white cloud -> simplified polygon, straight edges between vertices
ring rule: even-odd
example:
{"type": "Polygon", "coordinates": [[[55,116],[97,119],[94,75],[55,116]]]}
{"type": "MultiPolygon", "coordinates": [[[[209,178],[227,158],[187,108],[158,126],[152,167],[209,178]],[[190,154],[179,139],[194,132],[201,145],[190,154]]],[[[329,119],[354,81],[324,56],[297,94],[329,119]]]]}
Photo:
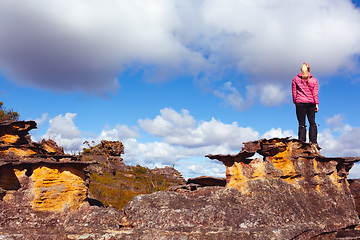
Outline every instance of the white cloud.
{"type": "Polygon", "coordinates": [[[335,137],[331,131],[325,131],[319,134],[319,142],[322,149],[322,153],[323,153],[329,156],[360,156],[360,142],[358,141],[358,137],[360,133],[360,128],[352,128],[340,133],[339,137],[335,137]]]}
{"type": "Polygon", "coordinates": [[[188,110],[182,110],[181,114],[177,112],[170,108],[165,108],[160,110],[161,116],[157,116],[154,120],[146,119],[140,119],[138,122],[140,126],[146,131],[155,136],[164,137],[168,135],[182,135],[187,132],[186,130],[194,127],[196,122],[192,116],[190,116],[188,110]]]}
{"type": "Polygon", "coordinates": [[[330,130],[334,132],[346,132],[351,130],[352,128],[348,124],[344,124],[343,121],[345,120],[343,115],[339,114],[337,114],[330,118],[327,118],[326,120],[326,124],[329,129],[330,130]]]}
{"type": "Polygon", "coordinates": [[[119,124],[114,127],[116,128],[110,129],[108,125],[105,127],[98,138],[99,140],[118,141],[122,141],[131,138],[139,137],[139,129],[136,127],[129,127],[125,125],[119,125],[119,124]]]}
{"type": "Polygon", "coordinates": [[[298,136],[295,136],[292,130],[284,130],[284,131],[280,128],[274,129],[276,128],[273,128],[263,134],[262,137],[263,138],[271,139],[272,138],[281,138],[290,137],[295,138],[298,136]]]}
{"type": "Polygon", "coordinates": [[[81,146],[82,146],[83,140],[81,132],[75,124],[74,121],[76,114],[74,113],[66,113],[64,116],[61,114],[49,120],[49,128],[46,134],[41,138],[47,139],[51,139],[55,141],[58,145],[63,147],[66,152],[79,151],[81,146]]]}
{"type": "Polygon", "coordinates": [[[271,84],[272,83],[268,84],[263,84],[258,86],[260,97],[260,102],[266,106],[273,106],[278,105],[285,102],[290,93],[289,89],[283,89],[283,87],[279,85],[271,84]]]}
{"type": "Polygon", "coordinates": [[[320,144],[322,148],[322,153],[331,156],[360,156],[360,143],[357,139],[360,133],[360,128],[354,127],[344,123],[344,115],[338,114],[330,118],[326,119],[326,123],[327,127],[324,131],[320,133],[318,138],[320,144]]]}
{"type": "Polygon", "coordinates": [[[0,2],[0,70],[6,77],[18,83],[59,91],[81,91],[99,94],[116,91],[119,87],[118,74],[125,70],[142,71],[145,78],[151,81],[164,81],[172,76],[189,75],[198,80],[203,73],[210,84],[225,79],[226,73],[231,72],[245,76],[247,85],[236,85],[238,90],[229,89],[227,93],[221,91],[216,94],[241,111],[249,100],[245,98],[251,93],[237,94],[243,90],[250,91],[246,86],[257,86],[266,82],[268,86],[261,89],[258,97],[263,104],[275,105],[287,100],[283,89],[298,71],[303,61],[309,62],[316,76],[323,76],[336,73],[341,69],[345,74],[359,73],[357,67],[359,59],[352,57],[360,54],[360,12],[350,1],[312,0],[305,0],[301,3],[277,0],[244,1],[230,0],[225,2],[210,0],[196,1],[150,0],[123,1],[119,0],[59,1],[52,0],[31,2],[23,0],[0,2]]]}
{"type": "Polygon", "coordinates": [[[49,115],[48,117],[48,113],[43,113],[41,117],[42,118],[36,118],[35,121],[37,124],[37,125],[41,125],[45,123],[48,119],[49,115]]]}
{"type": "Polygon", "coordinates": [[[192,157],[187,159],[182,159],[177,163],[179,164],[174,166],[179,169],[180,169],[183,176],[187,176],[187,178],[191,178],[203,176],[208,176],[225,178],[226,176],[226,169],[223,163],[219,161],[196,157],[192,157]]]}
{"type": "Polygon", "coordinates": [[[284,76],[281,72],[289,74],[294,67],[298,70],[299,61],[307,60],[317,66],[317,72],[328,71],[330,65],[334,72],[342,65],[349,61],[350,52],[359,52],[359,34],[352,32],[356,29],[350,23],[360,18],[359,11],[355,10],[350,1],[329,1],[325,0],[315,1],[307,0],[299,4],[295,2],[271,1],[239,1],[233,0],[225,3],[216,1],[204,1],[204,17],[209,25],[216,29],[216,37],[222,33],[226,33],[224,37],[238,36],[238,44],[234,46],[233,50],[238,60],[238,68],[247,69],[257,76],[261,76],[265,79],[270,78],[280,78],[284,76]],[[341,35],[334,37],[334,32],[341,35]],[[293,17],[302,14],[301,18],[293,17]],[[340,48],[345,46],[345,52],[340,48]]]}
{"type": "Polygon", "coordinates": [[[226,144],[231,149],[238,149],[244,141],[249,141],[258,138],[259,133],[248,127],[239,127],[236,121],[231,124],[225,124],[220,121],[213,118],[211,121],[203,121],[196,123],[192,116],[190,116],[188,110],[183,110],[181,115],[175,112],[173,109],[166,108],[160,111],[161,115],[158,115],[155,119],[151,120],[152,119],[139,120],[140,127],[149,133],[162,138],[164,142],[185,147],[202,147],[212,145],[218,146],[226,144]]]}
{"type": "Polygon", "coordinates": [[[246,100],[235,87],[233,87],[231,82],[226,82],[221,88],[214,91],[214,95],[218,97],[223,99],[225,103],[231,106],[240,111],[247,109],[251,106],[253,102],[254,92],[251,86],[247,86],[247,96],[246,100]]]}
{"type": "MultiPolygon", "coordinates": [[[[224,167],[220,162],[204,158],[208,154],[237,154],[241,149],[244,142],[256,140],[262,138],[287,137],[294,136],[293,130],[285,130],[273,128],[261,135],[250,127],[241,127],[235,122],[231,124],[224,124],[220,120],[212,119],[208,121],[198,121],[185,109],[179,113],[169,107],[161,110],[159,115],[152,119],[139,120],[139,127],[155,138],[143,141],[138,126],[129,127],[125,125],[117,125],[112,129],[107,125],[98,137],[86,140],[98,142],[103,139],[123,142],[125,149],[124,160],[126,164],[134,165],[138,164],[150,167],[175,166],[186,178],[207,175],[221,177],[225,177],[224,167]]],[[[360,156],[360,142],[356,139],[360,134],[360,128],[355,128],[343,123],[342,115],[336,115],[326,120],[328,126],[318,136],[319,143],[322,148],[321,153],[328,157],[334,156],[338,157],[345,156],[360,156]]],[[[84,139],[81,132],[74,122],[76,113],[67,113],[63,115],[59,115],[49,120],[49,129],[43,137],[53,139],[68,152],[80,151],[84,139]]],[[[356,168],[352,173],[351,177],[359,177],[356,168]]]]}
{"type": "Polygon", "coordinates": [[[359,179],[360,177],[360,163],[355,163],[353,167],[351,169],[349,174],[348,179],[359,179]]]}
{"type": "Polygon", "coordinates": [[[125,162],[135,164],[141,164],[149,166],[153,165],[156,163],[163,165],[167,165],[167,166],[175,164],[180,158],[187,157],[179,151],[176,147],[166,143],[154,141],[154,142],[139,143],[136,139],[129,139],[123,142],[125,148],[125,152],[124,156],[125,162]]]}

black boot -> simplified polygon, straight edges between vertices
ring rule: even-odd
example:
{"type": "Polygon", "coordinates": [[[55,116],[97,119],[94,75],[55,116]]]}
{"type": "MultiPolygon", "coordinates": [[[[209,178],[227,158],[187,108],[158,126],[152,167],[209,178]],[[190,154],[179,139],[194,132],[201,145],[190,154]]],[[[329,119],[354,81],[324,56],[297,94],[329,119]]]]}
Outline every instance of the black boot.
{"type": "Polygon", "coordinates": [[[306,142],[306,125],[302,126],[299,126],[298,135],[298,139],[302,141],[306,142]]]}

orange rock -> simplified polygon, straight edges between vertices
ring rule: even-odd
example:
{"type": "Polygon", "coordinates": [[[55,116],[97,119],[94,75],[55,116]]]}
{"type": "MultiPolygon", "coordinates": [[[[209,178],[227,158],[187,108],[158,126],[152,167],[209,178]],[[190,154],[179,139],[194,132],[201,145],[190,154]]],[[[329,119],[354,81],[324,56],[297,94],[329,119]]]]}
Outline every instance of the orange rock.
{"type": "Polygon", "coordinates": [[[85,201],[88,190],[84,182],[85,177],[83,171],[79,171],[73,168],[65,167],[60,167],[56,168],[45,166],[33,169],[33,173],[32,178],[34,185],[33,191],[35,196],[32,204],[33,210],[44,211],[62,211],[67,208],[74,210],[79,208],[85,201]]]}

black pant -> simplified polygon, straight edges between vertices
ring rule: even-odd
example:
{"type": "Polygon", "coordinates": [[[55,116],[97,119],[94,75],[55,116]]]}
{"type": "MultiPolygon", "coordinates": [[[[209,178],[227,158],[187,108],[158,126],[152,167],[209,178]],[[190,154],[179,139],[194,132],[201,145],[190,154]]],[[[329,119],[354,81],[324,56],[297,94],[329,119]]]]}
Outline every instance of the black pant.
{"type": "Polygon", "coordinates": [[[299,140],[306,142],[306,130],[305,117],[307,116],[308,120],[310,124],[309,133],[310,142],[313,143],[317,143],[317,126],[315,122],[315,108],[316,104],[312,103],[296,103],[296,113],[299,124],[298,136],[299,140]]]}

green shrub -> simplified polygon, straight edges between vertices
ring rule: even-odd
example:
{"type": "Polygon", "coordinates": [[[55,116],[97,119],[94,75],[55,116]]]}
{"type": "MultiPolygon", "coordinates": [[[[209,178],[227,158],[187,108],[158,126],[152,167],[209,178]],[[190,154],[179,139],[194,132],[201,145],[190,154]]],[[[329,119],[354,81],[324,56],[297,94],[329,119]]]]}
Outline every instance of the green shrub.
{"type": "Polygon", "coordinates": [[[148,169],[139,165],[136,165],[134,169],[134,173],[137,174],[146,174],[148,170],[148,169]]]}
{"type": "Polygon", "coordinates": [[[13,109],[7,109],[7,108],[3,106],[3,102],[0,101],[0,121],[4,121],[11,120],[15,121],[19,120],[19,116],[18,112],[13,111],[13,109]]]}

